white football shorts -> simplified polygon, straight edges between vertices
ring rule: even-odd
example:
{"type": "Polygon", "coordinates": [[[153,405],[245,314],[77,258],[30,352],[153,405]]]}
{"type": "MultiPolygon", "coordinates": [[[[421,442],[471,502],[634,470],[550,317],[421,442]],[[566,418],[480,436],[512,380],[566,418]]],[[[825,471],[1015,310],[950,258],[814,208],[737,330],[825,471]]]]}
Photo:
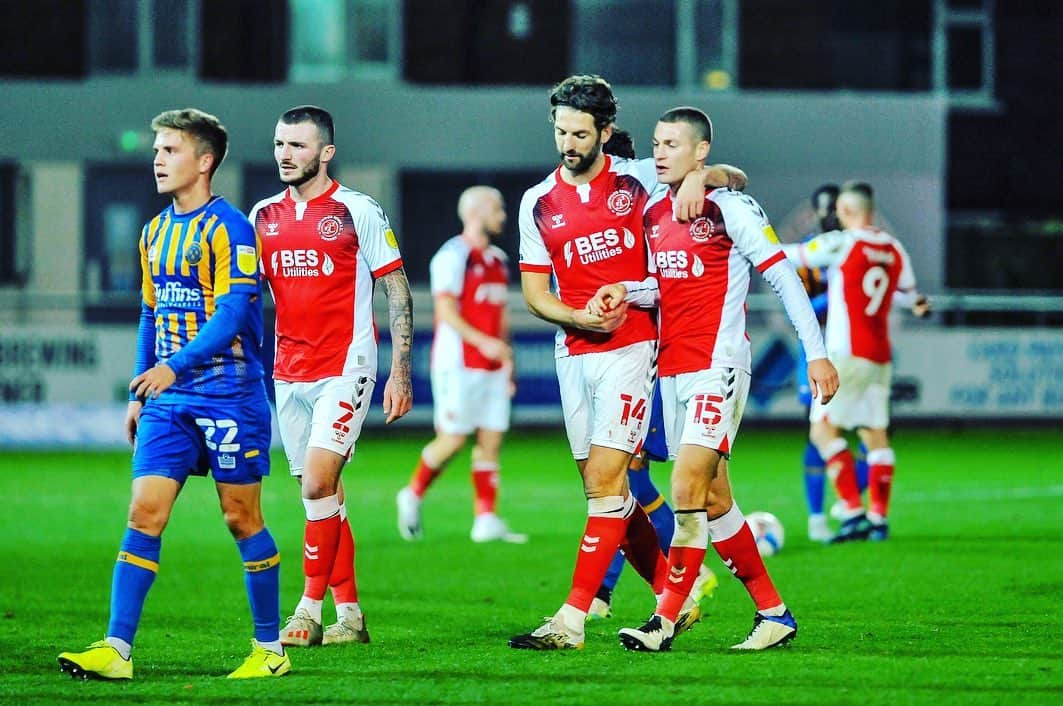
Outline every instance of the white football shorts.
{"type": "Polygon", "coordinates": [[[588,458],[591,444],[632,453],[641,446],[648,428],[653,386],[656,370],[657,341],[642,341],[614,350],[558,358],[556,362],[565,425],[573,457],[578,461],[588,458]]]}
{"type": "Polygon", "coordinates": [[[813,399],[810,410],[810,421],[814,423],[823,420],[843,429],[867,428],[874,429],[886,429],[889,425],[889,400],[893,366],[889,363],[877,363],[862,358],[847,356],[833,361],[839,376],[839,390],[826,406],[813,399]]]}
{"type": "Polygon", "coordinates": [[[467,435],[478,429],[502,432],[509,430],[511,402],[509,393],[510,373],[506,368],[493,371],[460,367],[437,370],[433,369],[431,375],[435,428],[439,433],[467,435]]]}
{"type": "Polygon", "coordinates": [[[277,413],[281,438],[292,476],[301,476],[306,452],[310,447],[326,449],[349,459],[368,412],[375,380],[367,375],[331,377],[311,382],[295,382],[275,381],[277,413]]]}
{"type": "Polygon", "coordinates": [[[729,458],[737,435],[750,387],[750,374],[742,369],[720,366],[698,371],[662,377],[660,383],[666,440],[670,458],[675,459],[680,445],[691,444],[716,450],[725,458],[729,458]]]}

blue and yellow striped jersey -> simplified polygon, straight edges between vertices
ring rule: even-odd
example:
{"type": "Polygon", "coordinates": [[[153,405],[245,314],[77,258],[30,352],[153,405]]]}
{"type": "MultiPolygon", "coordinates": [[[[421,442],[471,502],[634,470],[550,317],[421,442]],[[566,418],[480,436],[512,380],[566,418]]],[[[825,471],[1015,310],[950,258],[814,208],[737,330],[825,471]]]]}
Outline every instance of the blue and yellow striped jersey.
{"type": "Polygon", "coordinates": [[[193,339],[215,312],[217,299],[231,292],[243,292],[253,296],[256,302],[230,345],[215,355],[205,364],[193,367],[179,375],[171,391],[224,396],[245,394],[250,388],[248,383],[263,380],[262,346],[263,330],[257,235],[246,217],[221,197],[215,196],[201,208],[185,214],[176,214],[170,205],[145,225],[139,245],[143,278],[143,302],[154,311],[155,335],[155,357],[158,362],[165,362],[193,339]]]}

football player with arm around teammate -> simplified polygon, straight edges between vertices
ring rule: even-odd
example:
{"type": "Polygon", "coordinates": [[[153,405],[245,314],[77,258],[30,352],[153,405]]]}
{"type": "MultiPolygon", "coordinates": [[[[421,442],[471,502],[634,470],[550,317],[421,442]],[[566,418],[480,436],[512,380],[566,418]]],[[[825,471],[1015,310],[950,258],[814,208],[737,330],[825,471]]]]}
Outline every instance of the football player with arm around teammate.
{"type": "Polygon", "coordinates": [[[428,489],[475,431],[471,474],[475,497],[473,526],[469,535],[474,542],[504,541],[522,544],[528,537],[514,532],[496,514],[500,472],[500,449],[510,421],[510,399],[515,390],[508,318],[508,256],[491,241],[502,235],[507,215],[501,193],[492,187],[480,185],[467,188],[459,198],[457,211],[463,226],[462,232],[444,242],[430,262],[430,281],[435,307],[435,332],[430,366],[433,395],[435,436],[425,447],[409,482],[396,496],[399,535],[408,541],[422,538],[421,503],[428,489]]]}
{"type": "MultiPolygon", "coordinates": [[[[169,110],[153,118],[156,190],[173,198],[170,205],[145,225],[140,240],[143,293],[135,368],[126,420],[128,439],[134,444],[132,493],[127,524],[113,572],[110,619],[105,638],[79,653],[63,652],[58,658],[62,671],[81,678],[130,679],[134,676],[131,652],[145,600],[158,572],[163,533],[183,484],[193,475],[213,475],[223,517],[237,545],[244,566],[246,590],[255,627],[251,653],[229,678],[282,677],[292,665],[279,640],[279,552],[260,511],[261,479],[269,473],[270,415],[262,361],[262,308],[256,235],[246,217],[211,190],[211,179],[227,152],[228,135],[216,117],[195,109],[169,110]]],[[[213,625],[202,629],[206,639],[214,638],[213,625]]]]}
{"type": "Polygon", "coordinates": [[[894,301],[910,307],[916,316],[929,314],[929,302],[917,289],[909,257],[899,239],[873,226],[874,205],[871,187],[865,183],[851,182],[843,185],[838,197],[837,214],[842,229],[822,234],[806,242],[784,246],[786,256],[804,266],[829,267],[826,333],[827,350],[838,369],[843,387],[829,404],[812,406],[810,437],[830,471],[838,496],[845,504],[841,527],[830,542],[840,542],[864,539],[885,540],[888,536],[887,516],[895,459],[888,437],[889,412],[888,408],[892,374],[888,316],[894,301]],[[840,430],[857,429],[867,449],[869,506],[866,514],[857,480],[854,459],[840,430]]]}
{"type": "Polygon", "coordinates": [[[673,218],[673,200],[687,175],[701,167],[710,150],[713,129],[707,115],[696,108],[679,107],[662,114],[654,131],[654,157],[659,181],[669,187],[649,201],[643,216],[655,268],[654,275],[642,281],[621,282],[601,288],[587,308],[599,316],[626,307],[628,311],[659,305],[661,321],[659,369],[669,454],[675,458],[671,486],[677,525],[668,557],[668,582],[651,618],[641,627],[621,629],[620,640],[630,650],[660,651],[670,649],[680,614],[710,543],[744,586],[757,607],[752,630],[736,649],[760,650],[785,644],[796,635],[797,624],[768,574],[751,531],[732,495],[729,479],[729,461],[749,389],[751,356],[744,315],[752,265],[763,274],[781,299],[809,357],[809,375],[814,394],[822,401],[829,400],[837,388],[837,374],[827,357],[816,317],[793,267],[786,261],[765,213],[751,196],[723,188],[705,192],[703,216],[685,224],[673,218]]]}
{"type": "Polygon", "coordinates": [[[370,641],[358,595],[355,568],[355,544],[340,478],[345,464],[353,455],[369,406],[377,375],[377,344],[372,302],[375,285],[381,284],[387,297],[392,348],[391,370],[383,392],[384,413],[389,424],[404,416],[412,406],[410,359],[412,328],[411,296],[396,237],[382,208],[372,197],[343,186],[328,175],[328,166],[335,154],[333,118],[326,110],[306,104],[284,112],[275,126],[274,155],[283,191],[258,203],[249,215],[262,245],[262,268],[276,306],[276,355],[274,369],[278,423],[291,474],[300,482],[305,517],[303,562],[304,594],[280,634],[283,644],[297,647],[370,641]],[[336,622],[323,629],[322,602],[330,587],[337,614],[336,622]]]}
{"type": "MultiPolygon", "coordinates": [[[[668,551],[674,530],[674,515],[666,499],[657,488],[651,477],[651,462],[668,462],[659,386],[655,383],[652,398],[650,418],[647,426],[646,437],[640,450],[632,456],[628,469],[628,482],[635,499],[646,513],[657,532],[659,544],[664,552],[668,551]]],[[[618,550],[611,563],[589,610],[589,617],[593,619],[606,619],[612,617],[612,596],[625,563],[623,552],[618,550]]],[[[637,159],[632,136],[625,130],[614,126],[612,136],[601,149],[605,154],[631,159],[637,159]]],[[[698,602],[703,597],[712,593],[718,582],[715,576],[707,566],[703,564],[691,595],[693,601],[698,602]]]]}
{"type": "MultiPolygon", "coordinates": [[[[561,164],[541,182],[524,193],[519,216],[522,291],[531,313],[558,326],[556,356],[566,430],[587,499],[588,517],[580,545],[570,593],[560,609],[537,629],[510,639],[510,647],[540,650],[582,648],[586,615],[618,546],[657,594],[663,589],[666,563],[653,527],[629,490],[626,473],[630,457],[642,442],[645,418],[655,376],[657,329],[653,312],[619,307],[604,313],[592,313],[585,305],[601,285],[619,279],[644,278],[649,264],[639,216],[651,190],[658,188],[652,161],[624,160],[603,154],[602,146],[611,136],[618,106],[610,85],[598,76],[571,76],[551,90],[551,117],[561,164]]],[[[728,171],[720,169],[691,174],[677,216],[685,218],[702,205],[705,182],[719,177],[728,182],[728,171]]],[[[685,607],[681,627],[688,627],[701,616],[697,605],[685,607]]]]}

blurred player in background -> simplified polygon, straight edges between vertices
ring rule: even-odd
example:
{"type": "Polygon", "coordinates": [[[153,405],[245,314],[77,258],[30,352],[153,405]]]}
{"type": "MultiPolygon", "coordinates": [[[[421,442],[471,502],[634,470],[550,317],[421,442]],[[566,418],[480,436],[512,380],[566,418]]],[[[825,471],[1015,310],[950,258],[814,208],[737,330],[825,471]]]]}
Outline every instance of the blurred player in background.
{"type": "MultiPolygon", "coordinates": [[[[519,215],[522,290],[530,312],[559,326],[556,354],[563,410],[570,446],[582,478],[588,505],[588,518],[577,559],[570,593],[561,608],[535,631],[510,638],[510,647],[540,650],[582,648],[586,615],[619,546],[642,577],[659,593],[663,589],[666,563],[653,526],[629,490],[626,473],[631,455],[641,444],[655,374],[658,331],[653,312],[617,307],[606,313],[591,313],[586,304],[602,284],[620,279],[645,277],[648,265],[640,214],[650,192],[658,187],[653,162],[616,159],[601,152],[611,136],[618,106],[610,85],[598,76],[571,76],[551,92],[551,116],[561,165],[544,180],[524,193],[519,215]],[[556,277],[556,290],[551,290],[551,279],[556,277]]],[[[690,177],[676,215],[685,219],[702,207],[705,181],[729,177],[725,170],[705,170],[690,177]]],[[[701,617],[697,604],[684,607],[680,631],[701,617]]]]}
{"type": "MultiPolygon", "coordinates": [[[[640,451],[632,456],[628,469],[628,481],[631,492],[655,528],[662,551],[667,553],[674,533],[674,515],[667,501],[654,484],[651,475],[651,462],[668,462],[668,457],[663,422],[659,385],[654,384],[650,416],[645,440],[640,451]]],[[[618,550],[611,563],[591,605],[588,616],[593,619],[606,619],[612,616],[612,596],[626,561],[623,552],[618,550]]],[[[601,149],[606,154],[631,159],[637,159],[632,136],[627,131],[614,126],[612,136],[601,149]]],[[[691,599],[696,602],[706,595],[710,595],[718,583],[715,576],[707,566],[703,565],[691,594],[691,599]]]]}
{"type": "Polygon", "coordinates": [[[841,526],[832,543],[863,539],[885,540],[888,536],[887,516],[895,459],[888,437],[890,387],[892,375],[888,317],[894,300],[923,317],[929,312],[929,301],[916,290],[916,282],[907,252],[895,237],[873,226],[874,204],[870,185],[852,181],[841,188],[837,203],[837,215],[842,228],[816,237],[807,242],[785,246],[786,256],[805,267],[830,267],[827,293],[829,298],[826,332],[828,353],[837,366],[842,383],[840,393],[828,404],[812,406],[810,438],[827,464],[839,498],[846,504],[841,526]],[[865,512],[856,476],[854,459],[840,431],[857,428],[866,447],[869,470],[869,510],[865,512]]]}
{"type": "Polygon", "coordinates": [[[377,345],[372,301],[375,284],[382,283],[388,300],[392,346],[392,368],[382,396],[387,424],[407,414],[412,404],[410,353],[412,330],[411,296],[396,238],[380,205],[369,196],[342,186],[328,175],[328,166],[335,153],[332,115],[317,106],[295,106],[281,115],[275,129],[274,154],[284,191],[255,205],[250,216],[262,245],[262,268],[276,305],[276,354],[274,372],[279,427],[291,473],[299,480],[306,517],[303,555],[304,591],[297,607],[280,633],[284,645],[301,646],[369,641],[355,576],[355,546],[340,481],[341,470],[352,455],[368,410],[377,375],[377,345]],[[327,588],[331,587],[337,614],[336,622],[322,629],[322,604],[327,588]]]}
{"type": "Polygon", "coordinates": [[[435,334],[431,358],[435,436],[425,447],[409,482],[397,495],[398,527],[401,538],[415,541],[423,536],[420,505],[428,489],[462,448],[469,434],[476,433],[471,473],[475,497],[471,538],[475,543],[501,540],[520,543],[528,538],[510,531],[506,523],[496,515],[501,445],[510,421],[510,400],[514,390],[512,349],[509,342],[508,301],[508,256],[491,241],[503,234],[506,213],[501,192],[489,186],[471,186],[461,194],[457,208],[463,231],[445,242],[430,262],[430,282],[435,305],[435,334]]]}
{"type": "Polygon", "coordinates": [[[145,225],[140,240],[143,292],[135,368],[126,420],[128,439],[134,444],[132,493],[128,524],[113,572],[110,619],[105,639],[92,644],[85,652],[59,654],[60,669],[76,677],[127,679],[133,678],[132,647],[144,603],[159,568],[162,535],[180,490],[190,475],[213,475],[224,519],[236,542],[245,570],[245,584],[255,627],[251,654],[229,678],[281,677],[292,667],[279,639],[279,552],[260,511],[261,479],[269,473],[270,415],[261,354],[263,332],[261,292],[255,231],[245,217],[221,197],[211,194],[211,179],[227,152],[228,134],[216,117],[194,109],[165,111],[153,119],[156,191],[172,196],[172,204],[145,225]]]}
{"type": "Polygon", "coordinates": [[[744,315],[752,264],[767,279],[783,303],[809,357],[809,376],[816,398],[829,401],[837,386],[837,374],[827,357],[816,317],[793,267],[787,263],[765,213],[750,196],[723,188],[703,193],[704,215],[684,224],[673,217],[675,197],[688,175],[701,169],[712,145],[712,128],[708,116],[696,108],[680,107],[663,113],[654,131],[654,157],[659,181],[668,187],[651,196],[643,217],[656,272],[642,281],[628,281],[601,287],[587,307],[591,314],[600,316],[630,306],[629,312],[659,305],[661,321],[659,369],[669,452],[676,459],[671,476],[676,528],[668,558],[668,581],[651,618],[639,628],[622,628],[618,637],[629,650],[661,651],[669,649],[710,540],[719,556],[746,588],[757,608],[751,633],[735,649],[761,650],[786,644],[797,634],[797,624],[768,575],[751,530],[732,495],[727,467],[749,390],[751,358],[744,315]]]}
{"type": "MultiPolygon", "coordinates": [[[[826,465],[813,443],[807,439],[803,455],[804,485],[808,513],[808,538],[819,543],[829,540],[832,536],[824,509],[826,477],[826,465]]],[[[818,231],[808,234],[801,242],[806,242],[820,234],[838,229],[836,206],[839,188],[836,184],[823,184],[811,194],[811,203],[818,225],[818,231]]],[[[828,268],[798,266],[797,270],[819,320],[821,324],[826,321],[828,268]]],[[[812,397],[807,375],[807,362],[803,347],[799,347],[795,369],[795,377],[798,389],[798,399],[809,415],[811,409],[812,397]]],[[[866,446],[861,442],[855,460],[857,482],[861,493],[867,486],[866,446]]],[[[843,513],[844,503],[841,502],[832,509],[832,514],[843,513]]]]}

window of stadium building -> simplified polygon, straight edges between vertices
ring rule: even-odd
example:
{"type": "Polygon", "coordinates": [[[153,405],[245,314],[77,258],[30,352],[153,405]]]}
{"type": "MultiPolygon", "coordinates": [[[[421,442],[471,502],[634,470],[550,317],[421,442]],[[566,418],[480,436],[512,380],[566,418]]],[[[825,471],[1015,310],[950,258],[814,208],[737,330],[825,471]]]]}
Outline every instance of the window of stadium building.
{"type": "Polygon", "coordinates": [[[395,3],[379,0],[290,0],[291,32],[291,64],[289,70],[289,80],[296,82],[336,82],[349,75],[370,73],[374,70],[390,71],[393,64],[393,29],[398,23],[398,8],[395,3]]]}

